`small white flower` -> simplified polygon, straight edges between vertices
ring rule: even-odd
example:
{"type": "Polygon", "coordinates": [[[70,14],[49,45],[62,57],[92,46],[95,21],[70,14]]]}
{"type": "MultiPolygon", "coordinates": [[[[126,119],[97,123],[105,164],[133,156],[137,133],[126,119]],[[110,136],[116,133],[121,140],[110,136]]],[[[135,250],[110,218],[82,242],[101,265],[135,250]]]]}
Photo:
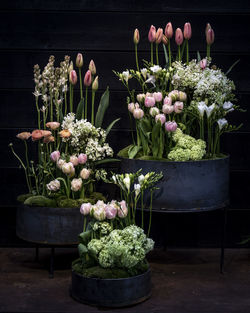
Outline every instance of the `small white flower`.
{"type": "Polygon", "coordinates": [[[130,190],[130,182],[131,184],[129,175],[126,174],[125,179],[124,177],[123,182],[128,191],[130,190]]]}
{"type": "Polygon", "coordinates": [[[130,77],[128,69],[127,71],[123,71],[122,73],[122,77],[127,83],[130,77]]]}
{"type": "Polygon", "coordinates": [[[136,198],[140,192],[141,187],[140,184],[134,184],[134,187],[136,198]]]}
{"type": "Polygon", "coordinates": [[[224,102],[223,107],[224,110],[229,110],[233,107],[233,103],[229,102],[224,102]]]}
{"type": "Polygon", "coordinates": [[[155,65],[151,67],[150,66],[150,70],[154,73],[156,73],[162,70],[162,69],[159,65],[155,65]]]}
{"type": "Polygon", "coordinates": [[[151,75],[148,75],[149,78],[144,82],[147,83],[151,83],[155,88],[155,80],[156,82],[155,76],[151,75]]]}
{"type": "Polygon", "coordinates": [[[41,95],[43,95],[37,90],[36,89],[33,93],[33,95],[37,98],[41,95]]]}
{"type": "Polygon", "coordinates": [[[228,121],[224,118],[217,120],[218,125],[220,130],[226,125],[228,124],[228,121]]]}
{"type": "Polygon", "coordinates": [[[205,110],[208,118],[209,118],[215,108],[215,104],[211,104],[213,105],[208,106],[210,107],[206,106],[205,110]]]}
{"type": "Polygon", "coordinates": [[[142,173],[138,178],[138,181],[140,185],[142,184],[145,179],[145,177],[142,173]]]}
{"type": "Polygon", "coordinates": [[[147,76],[147,70],[148,69],[144,68],[142,69],[141,70],[142,76],[143,76],[145,80],[147,76]]]}
{"type": "Polygon", "coordinates": [[[201,117],[203,118],[204,114],[205,111],[207,107],[204,101],[202,101],[198,103],[197,108],[201,117]]]}

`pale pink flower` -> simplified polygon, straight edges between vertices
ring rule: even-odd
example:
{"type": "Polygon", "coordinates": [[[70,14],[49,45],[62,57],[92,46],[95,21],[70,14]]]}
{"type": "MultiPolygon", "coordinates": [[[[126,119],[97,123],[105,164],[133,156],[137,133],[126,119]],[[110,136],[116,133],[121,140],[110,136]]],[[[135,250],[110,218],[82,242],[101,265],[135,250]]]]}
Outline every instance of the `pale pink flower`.
{"type": "Polygon", "coordinates": [[[155,92],[154,91],[153,96],[156,102],[161,102],[163,98],[163,97],[161,92],[155,92]]]}
{"type": "Polygon", "coordinates": [[[164,104],[162,108],[162,112],[165,114],[171,114],[174,110],[174,106],[172,105],[164,104]]]}
{"type": "Polygon", "coordinates": [[[166,116],[163,114],[157,114],[155,117],[155,122],[157,123],[159,120],[162,126],[166,121],[166,116]]]}
{"type": "Polygon", "coordinates": [[[60,156],[60,151],[53,151],[50,155],[50,157],[53,162],[57,162],[59,160],[60,156]]]}
{"type": "Polygon", "coordinates": [[[183,102],[179,101],[176,101],[174,105],[174,109],[175,113],[181,113],[183,109],[183,102]]]}
{"type": "Polygon", "coordinates": [[[115,218],[117,214],[117,208],[114,206],[110,204],[109,204],[105,206],[105,211],[107,220],[108,219],[110,219],[110,220],[115,218]]]}
{"type": "Polygon", "coordinates": [[[153,107],[155,104],[155,99],[156,98],[152,97],[147,96],[145,99],[145,106],[148,107],[153,107]]]}
{"type": "Polygon", "coordinates": [[[92,205],[91,203],[83,203],[80,208],[80,213],[85,216],[88,215],[89,215],[92,205]]]}
{"type": "Polygon", "coordinates": [[[165,127],[166,131],[170,132],[174,132],[177,128],[177,123],[174,121],[169,121],[165,123],[165,127]]]}
{"type": "Polygon", "coordinates": [[[85,164],[87,161],[87,155],[82,153],[80,155],[79,153],[78,159],[78,163],[81,164],[85,164]]]}
{"type": "Polygon", "coordinates": [[[76,155],[72,155],[71,157],[70,155],[70,162],[75,166],[77,166],[79,164],[78,157],[76,155]]]}

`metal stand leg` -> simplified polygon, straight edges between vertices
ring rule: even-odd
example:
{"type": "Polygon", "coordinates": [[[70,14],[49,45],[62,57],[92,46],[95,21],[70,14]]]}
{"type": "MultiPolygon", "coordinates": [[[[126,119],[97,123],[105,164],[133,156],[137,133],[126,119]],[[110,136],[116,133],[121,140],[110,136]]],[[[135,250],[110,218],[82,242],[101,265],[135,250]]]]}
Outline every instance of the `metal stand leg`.
{"type": "Polygon", "coordinates": [[[36,248],[35,253],[35,262],[39,262],[39,246],[40,245],[36,244],[36,247],[35,250],[36,248]]]}
{"type": "Polygon", "coordinates": [[[227,208],[226,206],[223,210],[222,224],[221,241],[221,248],[220,265],[220,273],[223,274],[224,274],[224,253],[226,237],[226,233],[227,215],[227,208]]]}
{"type": "Polygon", "coordinates": [[[49,276],[49,278],[54,278],[54,258],[55,248],[53,247],[51,248],[50,261],[49,276]]]}

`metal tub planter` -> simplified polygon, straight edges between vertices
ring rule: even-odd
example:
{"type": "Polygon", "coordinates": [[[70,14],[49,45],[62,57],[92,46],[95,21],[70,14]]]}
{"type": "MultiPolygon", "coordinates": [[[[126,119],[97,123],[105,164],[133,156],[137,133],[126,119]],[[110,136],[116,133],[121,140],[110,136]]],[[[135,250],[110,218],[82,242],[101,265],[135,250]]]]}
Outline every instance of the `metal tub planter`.
{"type": "Polygon", "coordinates": [[[72,272],[72,277],[71,296],[76,300],[83,303],[91,305],[107,307],[123,307],[137,304],[142,302],[149,298],[151,294],[151,274],[150,269],[144,273],[140,275],[127,278],[113,279],[88,278],[73,271],[72,272]]]}
{"type": "Polygon", "coordinates": [[[78,234],[82,231],[83,219],[82,215],[79,212],[79,208],[60,208],[40,207],[28,206],[24,205],[17,208],[16,228],[16,232],[19,237],[24,240],[40,244],[57,245],[70,245],[78,243],[78,234]]]}
{"type": "Polygon", "coordinates": [[[205,160],[181,162],[143,160],[135,159],[121,158],[121,172],[134,172],[142,168],[142,173],[144,174],[150,171],[161,172],[164,174],[163,179],[158,184],[159,189],[154,192],[153,210],[172,211],[192,211],[211,210],[226,207],[229,203],[229,155],[221,158],[205,160]]]}

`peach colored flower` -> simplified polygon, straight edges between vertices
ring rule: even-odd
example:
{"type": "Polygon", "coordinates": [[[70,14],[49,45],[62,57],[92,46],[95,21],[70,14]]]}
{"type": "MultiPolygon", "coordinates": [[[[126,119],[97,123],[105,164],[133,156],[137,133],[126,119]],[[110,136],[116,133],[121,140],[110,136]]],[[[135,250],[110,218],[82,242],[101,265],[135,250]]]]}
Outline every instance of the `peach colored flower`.
{"type": "Polygon", "coordinates": [[[50,128],[51,130],[55,130],[59,128],[60,124],[59,122],[48,122],[47,124],[46,122],[46,127],[50,128]]]}
{"type": "Polygon", "coordinates": [[[44,137],[44,138],[43,142],[46,143],[54,142],[55,140],[54,136],[51,135],[51,136],[44,137]]]}
{"type": "Polygon", "coordinates": [[[18,134],[17,133],[16,137],[22,140],[26,140],[30,138],[31,134],[30,132],[22,132],[18,134]]]}
{"type": "Polygon", "coordinates": [[[52,135],[51,131],[43,130],[42,131],[43,137],[48,137],[52,135]]]}
{"type": "Polygon", "coordinates": [[[60,137],[65,138],[69,138],[71,135],[70,131],[66,129],[63,130],[59,132],[60,137]]]}
{"type": "Polygon", "coordinates": [[[33,142],[34,141],[36,141],[42,139],[44,136],[43,132],[44,131],[38,129],[34,130],[31,134],[33,142]]]}

